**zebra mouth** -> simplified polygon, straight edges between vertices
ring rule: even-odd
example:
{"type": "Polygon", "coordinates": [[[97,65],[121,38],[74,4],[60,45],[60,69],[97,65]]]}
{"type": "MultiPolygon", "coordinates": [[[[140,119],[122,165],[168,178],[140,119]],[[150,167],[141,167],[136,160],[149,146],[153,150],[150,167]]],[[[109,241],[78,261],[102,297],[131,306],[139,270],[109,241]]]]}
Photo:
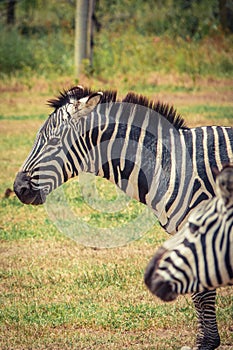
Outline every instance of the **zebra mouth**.
{"type": "Polygon", "coordinates": [[[19,191],[15,190],[15,193],[22,203],[26,204],[39,205],[43,204],[46,200],[46,196],[42,191],[38,190],[32,190],[24,189],[19,191]]]}
{"type": "Polygon", "coordinates": [[[164,249],[166,248],[160,247],[157,251],[155,255],[147,266],[144,277],[144,281],[146,285],[151,292],[151,293],[155,295],[164,301],[172,301],[176,299],[178,294],[174,291],[173,286],[171,282],[167,281],[161,276],[157,272],[159,268],[159,263],[163,256],[166,252],[168,250],[164,249]]]}
{"type": "Polygon", "coordinates": [[[41,190],[39,190],[32,188],[32,186],[30,182],[30,176],[25,172],[19,172],[16,177],[14,184],[14,191],[17,196],[21,202],[25,204],[40,205],[44,203],[46,199],[46,192],[40,189],[41,190]]]}
{"type": "Polygon", "coordinates": [[[160,276],[159,277],[158,275],[154,277],[149,286],[148,286],[151,292],[162,300],[166,302],[172,301],[176,299],[178,295],[177,294],[177,293],[173,291],[172,285],[170,282],[166,281],[160,276]]]}

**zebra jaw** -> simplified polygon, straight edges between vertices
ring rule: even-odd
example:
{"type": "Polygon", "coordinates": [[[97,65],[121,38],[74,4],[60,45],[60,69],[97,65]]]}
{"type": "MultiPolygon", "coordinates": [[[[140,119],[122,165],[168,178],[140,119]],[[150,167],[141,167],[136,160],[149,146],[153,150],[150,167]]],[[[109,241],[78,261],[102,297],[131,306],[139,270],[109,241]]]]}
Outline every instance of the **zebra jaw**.
{"type": "Polygon", "coordinates": [[[30,175],[26,172],[18,172],[14,184],[14,191],[15,193],[22,203],[26,204],[39,205],[43,204],[45,202],[47,193],[42,189],[36,189],[32,188],[32,185],[30,181],[30,175]]]}
{"type": "Polygon", "coordinates": [[[146,285],[151,292],[151,293],[155,295],[164,301],[169,302],[167,301],[172,301],[176,299],[178,295],[173,289],[172,284],[168,281],[167,281],[161,276],[156,272],[158,265],[159,267],[159,262],[162,257],[167,250],[161,247],[157,252],[148,265],[146,269],[144,277],[144,281],[146,285]]]}

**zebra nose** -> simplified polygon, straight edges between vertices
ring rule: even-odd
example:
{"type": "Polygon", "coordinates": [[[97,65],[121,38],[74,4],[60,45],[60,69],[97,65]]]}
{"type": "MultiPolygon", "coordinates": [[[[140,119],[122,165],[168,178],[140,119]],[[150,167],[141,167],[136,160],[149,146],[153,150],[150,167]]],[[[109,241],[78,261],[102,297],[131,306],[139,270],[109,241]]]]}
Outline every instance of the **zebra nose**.
{"type": "Polygon", "coordinates": [[[30,180],[31,179],[30,175],[26,172],[19,172],[16,176],[14,184],[14,191],[17,196],[22,203],[27,204],[35,204],[33,205],[41,204],[45,201],[45,197],[41,191],[40,190],[36,190],[32,188],[30,180]]]}
{"type": "Polygon", "coordinates": [[[157,275],[153,282],[151,289],[151,292],[161,299],[162,300],[166,302],[172,301],[176,299],[177,297],[176,291],[175,293],[172,288],[172,284],[168,281],[165,281],[162,276],[157,275]]]}
{"type": "Polygon", "coordinates": [[[16,176],[14,183],[14,191],[18,198],[22,201],[23,201],[23,198],[26,198],[30,190],[30,177],[27,172],[19,172],[16,176]]]}
{"type": "Polygon", "coordinates": [[[30,187],[30,182],[29,184],[30,178],[30,177],[27,172],[18,172],[18,174],[16,176],[14,184],[14,190],[16,194],[19,194],[24,191],[29,189],[30,187]]]}
{"type": "Polygon", "coordinates": [[[144,281],[148,288],[151,289],[151,286],[153,281],[153,277],[156,270],[158,268],[159,262],[166,251],[167,250],[162,247],[160,247],[157,251],[156,253],[149,263],[146,269],[144,276],[144,281]]]}

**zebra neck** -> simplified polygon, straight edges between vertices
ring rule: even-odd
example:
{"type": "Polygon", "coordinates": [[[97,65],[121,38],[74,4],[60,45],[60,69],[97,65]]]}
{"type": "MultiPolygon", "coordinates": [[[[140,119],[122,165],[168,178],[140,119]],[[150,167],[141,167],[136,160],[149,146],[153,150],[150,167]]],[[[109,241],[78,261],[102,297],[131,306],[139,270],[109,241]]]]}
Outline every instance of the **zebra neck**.
{"type": "Polygon", "coordinates": [[[88,123],[83,128],[85,131],[85,143],[88,150],[86,171],[105,178],[115,184],[129,196],[149,206],[154,212],[161,224],[169,232],[174,232],[177,228],[177,223],[183,220],[184,211],[184,207],[187,209],[192,186],[189,186],[192,175],[192,169],[190,166],[190,173],[185,169],[188,169],[188,158],[184,133],[182,130],[175,130],[169,122],[165,123],[163,118],[159,116],[151,118],[149,113],[139,117],[135,110],[131,110],[128,114],[123,110],[121,106],[117,107],[115,103],[116,111],[105,113],[107,111],[98,111],[85,121],[88,123]]]}
{"type": "Polygon", "coordinates": [[[91,118],[86,120],[86,124],[82,129],[89,130],[86,134],[86,143],[89,149],[87,171],[103,177],[114,183],[128,195],[143,203],[146,203],[146,196],[149,184],[152,180],[156,161],[156,144],[158,144],[158,130],[160,123],[159,117],[157,123],[153,120],[149,114],[139,115],[141,111],[138,111],[130,106],[115,103],[111,106],[100,106],[100,110],[91,116],[91,118]],[[153,134],[150,130],[153,122],[153,134]]]}
{"type": "MultiPolygon", "coordinates": [[[[177,158],[170,155],[169,159],[165,160],[162,168],[161,146],[161,142],[158,142],[154,139],[148,147],[145,147],[143,142],[140,138],[144,139],[145,135],[134,135],[135,139],[128,139],[130,137],[118,138],[112,132],[110,138],[102,137],[102,142],[96,142],[94,149],[89,154],[89,159],[87,168],[87,172],[93,173],[108,180],[116,185],[130,197],[140,202],[149,206],[153,211],[162,225],[168,224],[168,216],[166,212],[166,205],[169,201],[172,189],[169,186],[171,175],[171,166],[170,162],[171,158],[177,158]],[[154,144],[153,151],[149,147],[154,144]]],[[[121,124],[121,133],[127,133],[127,125],[125,125],[125,131],[121,124]]]]}

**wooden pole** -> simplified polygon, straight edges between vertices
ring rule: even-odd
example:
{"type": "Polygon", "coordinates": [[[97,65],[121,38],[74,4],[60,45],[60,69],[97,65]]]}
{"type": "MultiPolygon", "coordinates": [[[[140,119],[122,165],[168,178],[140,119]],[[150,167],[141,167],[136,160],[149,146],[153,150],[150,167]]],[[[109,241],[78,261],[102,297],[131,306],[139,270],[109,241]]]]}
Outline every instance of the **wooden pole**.
{"type": "Polygon", "coordinates": [[[87,57],[89,60],[91,66],[92,66],[92,62],[93,36],[93,16],[94,12],[95,2],[94,0],[89,0],[88,16],[88,20],[87,31],[88,31],[87,36],[87,48],[86,46],[87,53],[87,57]]]}
{"type": "Polygon", "coordinates": [[[86,50],[87,34],[87,30],[88,8],[88,0],[76,0],[76,6],[75,27],[75,76],[79,76],[81,69],[82,60],[87,57],[86,56],[86,50]]]}

